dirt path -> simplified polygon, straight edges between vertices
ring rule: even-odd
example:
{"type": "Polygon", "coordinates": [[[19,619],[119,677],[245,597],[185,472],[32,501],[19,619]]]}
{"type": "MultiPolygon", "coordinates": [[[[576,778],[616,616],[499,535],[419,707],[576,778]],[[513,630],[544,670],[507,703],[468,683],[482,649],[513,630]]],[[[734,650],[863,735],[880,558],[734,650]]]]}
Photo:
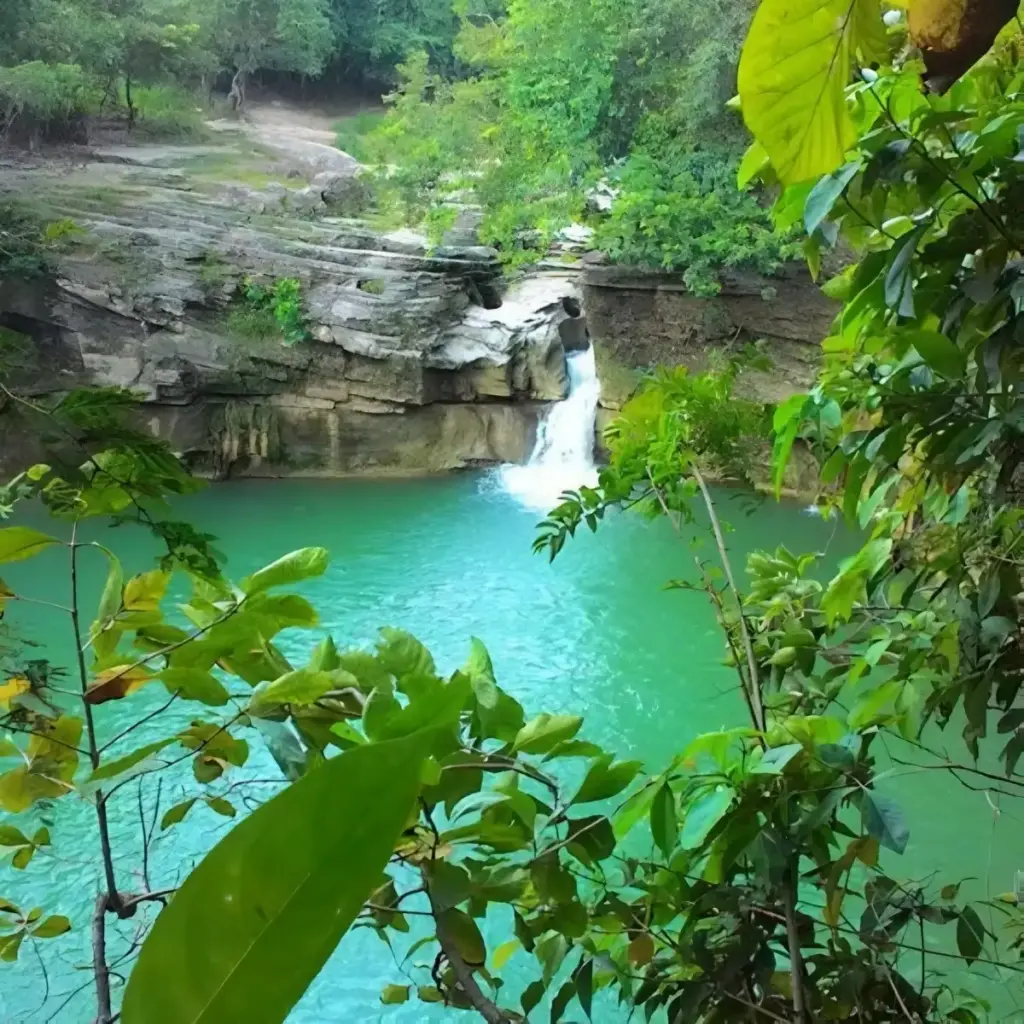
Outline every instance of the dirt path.
{"type": "Polygon", "coordinates": [[[335,124],[341,119],[372,107],[364,102],[357,105],[350,104],[330,109],[322,107],[299,105],[280,100],[258,100],[248,102],[242,128],[252,140],[298,162],[313,171],[353,171],[358,165],[356,160],[336,147],[335,124]]]}

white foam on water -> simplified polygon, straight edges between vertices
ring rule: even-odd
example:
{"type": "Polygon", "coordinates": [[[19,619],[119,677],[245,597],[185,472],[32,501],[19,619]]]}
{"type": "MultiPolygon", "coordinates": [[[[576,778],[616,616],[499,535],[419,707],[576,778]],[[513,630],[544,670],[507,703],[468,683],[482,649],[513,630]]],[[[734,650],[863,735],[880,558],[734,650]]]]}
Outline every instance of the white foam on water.
{"type": "Polygon", "coordinates": [[[569,380],[569,393],[566,399],[555,404],[540,424],[533,452],[525,465],[505,465],[496,472],[499,486],[529,508],[546,512],[556,505],[562,492],[582,486],[594,486],[598,478],[594,458],[596,413],[600,395],[593,346],[568,354],[566,362],[569,380]]]}

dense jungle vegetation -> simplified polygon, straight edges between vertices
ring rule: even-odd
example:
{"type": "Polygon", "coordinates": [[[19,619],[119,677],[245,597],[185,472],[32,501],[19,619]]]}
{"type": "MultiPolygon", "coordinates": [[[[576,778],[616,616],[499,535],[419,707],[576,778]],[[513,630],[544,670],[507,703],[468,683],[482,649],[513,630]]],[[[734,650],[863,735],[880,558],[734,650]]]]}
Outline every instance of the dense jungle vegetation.
{"type": "MultiPolygon", "coordinates": [[[[342,650],[327,636],[290,661],[275,640],[285,628],[313,629],[317,610],[291,587],[326,571],[329,552],[313,546],[282,555],[236,584],[225,579],[213,539],[174,517],[170,500],[197,487],[173,454],[134,425],[130,392],[73,392],[47,407],[4,389],[4,414],[29,417],[50,451],[0,492],[0,565],[61,551],[68,569],[58,593],[25,595],[0,581],[0,607],[41,600],[74,649],[72,665],[56,666],[5,637],[0,704],[0,846],[11,859],[0,904],[0,960],[10,963],[80,936],[99,1024],[282,1022],[350,927],[372,928],[404,957],[410,937],[423,967],[415,985],[401,975],[380,994],[385,1007],[416,999],[505,1024],[520,1020],[602,1019],[595,1005],[674,1022],[958,1022],[1015,1020],[1024,995],[1024,891],[900,873],[910,826],[889,785],[897,764],[984,792],[995,813],[1013,814],[1024,789],[1024,522],[1024,259],[1024,27],[1013,4],[914,0],[898,8],[871,0],[761,0],[738,58],[738,106],[752,138],[737,173],[774,196],[773,223],[798,237],[813,270],[841,240],[854,257],[827,287],[840,302],[814,386],[770,410],[776,488],[798,438],[819,457],[819,507],[861,530],[860,547],[833,572],[812,552],[764,551],[735,566],[705,477],[709,467],[742,481],[765,410],[733,395],[736,367],[696,376],[669,367],[649,380],[606,433],[610,457],[597,486],[569,493],[541,524],[536,549],[555,559],[578,531],[617,513],[711,523],[690,577],[672,585],[703,590],[717,613],[726,661],[735,670],[736,721],[696,739],[663,766],[619,757],[588,740],[581,717],[528,712],[497,681],[485,644],[472,639],[464,666],[445,676],[414,636],[384,628],[374,650],[342,650]],[[112,855],[109,807],[185,764],[191,796],[163,811],[158,827],[172,830],[199,804],[239,821],[174,890],[156,888],[112,855]],[[61,841],[59,808],[85,801],[103,881],[89,922],[19,896],[18,879],[53,867],[61,841]],[[127,576],[115,546],[82,539],[86,521],[141,523],[161,542],[154,568],[127,576]],[[229,792],[256,743],[269,745],[281,770],[280,792],[241,815],[229,792]],[[79,579],[84,558],[102,563],[107,579],[97,608],[83,607],[79,579]],[[493,907],[512,921],[506,942],[489,949],[479,923],[493,907]],[[533,972],[525,988],[502,984],[508,957],[525,950],[533,972]],[[104,741],[103,715],[136,701],[130,727],[104,741]],[[195,715],[187,729],[164,730],[160,715],[179,702],[195,715]],[[18,519],[33,501],[52,517],[47,532],[18,519]],[[129,952],[110,953],[119,929],[129,952]]],[[[394,107],[365,143],[412,148],[389,179],[419,204],[456,168],[476,167],[473,189],[532,208],[554,208],[614,164],[656,193],[655,215],[677,218],[680,234],[658,232],[627,204],[605,224],[686,247],[691,204],[753,202],[722,184],[740,133],[734,114],[720,112],[745,16],[723,6],[712,19],[733,42],[666,8],[662,35],[622,4],[544,2],[438,20],[430,57],[409,57],[394,107]],[[688,25],[678,53],[664,39],[688,25]]],[[[215,0],[196,12],[189,45],[166,44],[185,24],[69,4],[55,21],[24,21],[43,4],[10,4],[15,46],[7,72],[95,84],[162,79],[149,47],[202,68],[321,70],[340,38],[366,39],[312,0],[215,0]],[[45,55],[36,36],[44,23],[57,34],[45,55]]],[[[717,256],[681,253],[678,266],[713,271],[734,257],[739,241],[717,256]]],[[[359,60],[375,75],[395,54],[362,43],[359,60]]],[[[139,791],[143,851],[157,824],[139,791]]],[[[413,37],[436,23],[395,18],[413,37]]],[[[507,213],[517,231],[538,224],[507,213]]]]}
{"type": "Polygon", "coordinates": [[[744,146],[742,119],[724,105],[734,93],[738,51],[754,6],[750,2],[698,4],[690,0],[622,0],[479,3],[332,3],[326,0],[154,0],[128,5],[119,0],[9,0],[0,11],[8,30],[0,41],[0,125],[12,133],[73,134],[81,113],[120,115],[142,134],[196,134],[208,109],[207,88],[240,85],[257,73],[320,82],[319,90],[369,90],[388,94],[388,114],[368,114],[340,125],[339,144],[374,168],[378,207],[394,223],[425,224],[436,240],[452,224],[467,197],[485,209],[481,240],[496,245],[511,264],[539,259],[558,230],[589,217],[597,233],[593,244],[618,260],[683,271],[695,293],[714,293],[721,269],[739,265],[770,271],[796,250],[773,226],[765,204],[735,185],[735,170],[744,146]]]}

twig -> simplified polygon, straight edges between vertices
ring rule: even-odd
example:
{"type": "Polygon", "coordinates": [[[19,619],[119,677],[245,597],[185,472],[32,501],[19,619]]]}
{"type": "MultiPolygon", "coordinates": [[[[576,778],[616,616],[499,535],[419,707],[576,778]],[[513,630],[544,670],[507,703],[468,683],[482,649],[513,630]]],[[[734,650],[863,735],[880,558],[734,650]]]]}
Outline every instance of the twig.
{"type": "Polygon", "coordinates": [[[889,969],[885,967],[885,974],[899,1006],[908,1021],[914,1024],[916,1018],[911,1014],[900,994],[889,969]]]}
{"type": "Polygon", "coordinates": [[[145,723],[158,716],[168,709],[181,693],[176,690],[171,696],[169,700],[159,708],[134,721],[132,725],[123,730],[99,748],[99,753],[103,753],[137,728],[145,723]]]}
{"type": "MultiPolygon", "coordinates": [[[[437,939],[466,997],[488,1024],[513,1024],[512,1018],[482,991],[471,970],[461,956],[455,943],[448,934],[442,919],[442,912],[430,890],[428,874],[421,868],[424,886],[435,922],[437,939]]],[[[423,803],[424,815],[433,834],[432,859],[440,843],[440,835],[427,805],[423,803]]]]}
{"type": "Polygon", "coordinates": [[[125,898],[122,905],[125,910],[133,908],[142,903],[151,901],[166,902],[166,897],[172,895],[177,892],[177,887],[133,895],[125,898]]]}
{"type": "Polygon", "coordinates": [[[512,1024],[512,1018],[485,995],[476,980],[472,971],[461,956],[454,942],[450,937],[442,920],[441,911],[428,888],[428,896],[436,925],[437,939],[467,999],[488,1024],[512,1024]]]}

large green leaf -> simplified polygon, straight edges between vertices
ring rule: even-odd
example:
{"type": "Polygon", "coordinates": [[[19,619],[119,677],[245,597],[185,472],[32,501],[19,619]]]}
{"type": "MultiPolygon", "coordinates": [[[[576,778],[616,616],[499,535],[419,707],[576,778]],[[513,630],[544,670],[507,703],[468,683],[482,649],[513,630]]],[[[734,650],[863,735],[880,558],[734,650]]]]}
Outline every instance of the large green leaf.
{"type": "Polygon", "coordinates": [[[856,136],[843,93],[851,78],[855,50],[877,55],[884,39],[878,0],[762,0],[756,11],[739,61],[738,81],[742,113],[747,126],[766,151],[782,184],[804,181],[832,171],[840,165],[856,136]]]}
{"type": "Polygon", "coordinates": [[[736,795],[735,791],[730,787],[722,787],[705,793],[692,802],[686,809],[680,843],[684,849],[695,849],[699,847],[730,808],[736,795]]]}
{"type": "Polygon", "coordinates": [[[48,547],[60,542],[56,539],[31,528],[23,527],[11,527],[0,530],[0,563],[6,563],[24,560],[32,557],[48,547]]]}
{"type": "Polygon", "coordinates": [[[608,753],[594,760],[571,803],[578,804],[608,799],[616,795],[626,788],[634,779],[643,765],[638,761],[622,761],[613,763],[613,756],[608,753]]]}
{"type": "Polygon", "coordinates": [[[514,741],[514,749],[520,753],[543,754],[548,752],[560,742],[574,737],[582,724],[582,719],[578,716],[541,714],[527,723],[521,728],[514,741]]]}
{"type": "Polygon", "coordinates": [[[677,836],[677,829],[674,794],[666,780],[656,792],[651,808],[650,815],[651,830],[655,841],[667,861],[670,858],[676,844],[677,836]]]}
{"type": "Polygon", "coordinates": [[[962,351],[945,335],[935,331],[917,330],[905,335],[928,366],[943,377],[952,380],[962,378],[966,370],[966,360],[962,351]]]}
{"type": "Polygon", "coordinates": [[[254,594],[275,586],[285,585],[295,583],[307,578],[322,575],[327,568],[329,557],[327,550],[321,547],[308,547],[291,552],[242,581],[241,588],[246,594],[254,594]]]}
{"type": "MultiPolygon", "coordinates": [[[[260,683],[254,688],[248,709],[252,714],[261,715],[270,709],[285,704],[310,705],[336,686],[335,673],[318,672],[307,669],[300,669],[285,674],[277,679],[260,683]]],[[[352,687],[357,686],[354,677],[350,677],[352,687]]]]}
{"type": "Polygon", "coordinates": [[[418,795],[421,765],[429,749],[430,733],[354,748],[328,761],[253,812],[221,840],[186,880],[170,905],[162,912],[143,946],[123,1000],[124,1024],[221,1024],[226,1021],[272,1024],[283,1021],[328,958],[379,880],[418,795]]]}
{"type": "Polygon", "coordinates": [[[498,690],[496,685],[492,663],[487,649],[479,639],[472,637],[470,655],[462,671],[470,680],[474,694],[479,704],[487,710],[496,709],[498,702],[498,690]]]}
{"type": "Polygon", "coordinates": [[[874,790],[862,791],[862,811],[864,826],[869,835],[874,836],[884,846],[900,854],[904,852],[909,839],[909,827],[901,809],[895,801],[874,790]]]}
{"type": "Polygon", "coordinates": [[[958,950],[969,965],[982,953],[985,930],[977,912],[968,904],[960,913],[957,923],[956,933],[958,950]]]}
{"type": "Polygon", "coordinates": [[[861,161],[851,161],[835,172],[820,179],[808,195],[804,209],[804,221],[805,229],[810,236],[829,215],[836,202],[861,168],[861,161]]]}

